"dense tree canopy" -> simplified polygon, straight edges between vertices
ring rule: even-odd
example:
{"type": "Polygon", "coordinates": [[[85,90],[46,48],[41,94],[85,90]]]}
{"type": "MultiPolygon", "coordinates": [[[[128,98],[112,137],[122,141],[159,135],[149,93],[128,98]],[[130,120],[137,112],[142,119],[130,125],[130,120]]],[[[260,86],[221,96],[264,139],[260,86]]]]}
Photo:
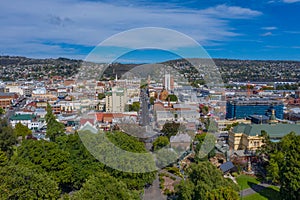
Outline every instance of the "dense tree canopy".
{"type": "Polygon", "coordinates": [[[71,199],[77,200],[88,199],[103,199],[118,200],[139,199],[139,195],[138,192],[129,190],[125,183],[115,178],[107,173],[101,172],[99,172],[94,175],[90,177],[80,190],[73,195],[71,199]]]}
{"type": "Polygon", "coordinates": [[[0,166],[3,166],[7,164],[8,160],[6,153],[0,150],[0,166]]]}
{"type": "Polygon", "coordinates": [[[300,136],[296,136],[293,132],[281,138],[283,139],[278,143],[273,144],[268,147],[265,146],[263,149],[263,152],[268,154],[270,159],[269,160],[269,164],[267,167],[268,172],[268,176],[272,181],[281,185],[280,189],[281,197],[282,199],[297,200],[300,196],[300,172],[299,168],[300,164],[300,136]]]}
{"type": "Polygon", "coordinates": [[[8,165],[10,166],[0,167],[0,199],[58,199],[60,194],[59,190],[58,185],[52,177],[46,173],[35,170],[33,167],[29,167],[22,165],[8,165]]]}
{"type": "Polygon", "coordinates": [[[15,145],[17,141],[16,139],[16,135],[13,129],[8,123],[5,119],[1,119],[0,117],[0,150],[4,151],[5,152],[9,155],[11,155],[13,150],[13,145],[15,145]]]}
{"type": "Polygon", "coordinates": [[[22,163],[32,163],[40,168],[44,171],[49,173],[60,185],[61,189],[70,188],[74,179],[73,178],[73,171],[72,166],[70,163],[70,153],[66,151],[61,150],[57,144],[52,142],[42,141],[29,140],[25,140],[22,144],[18,149],[18,161],[22,163]]]}
{"type": "Polygon", "coordinates": [[[89,151],[91,151],[96,158],[107,165],[105,168],[111,175],[126,183],[129,189],[140,190],[147,184],[152,182],[155,178],[155,163],[151,155],[147,154],[147,150],[145,148],[144,143],[140,142],[136,138],[119,131],[103,133],[96,134],[85,132],[80,134],[83,141],[85,145],[89,147],[89,151]],[[147,172],[145,173],[136,173],[138,172],[147,172]]]}
{"type": "Polygon", "coordinates": [[[200,162],[197,164],[193,164],[189,167],[187,171],[188,177],[186,180],[182,180],[180,184],[176,187],[178,199],[182,200],[205,199],[211,199],[234,200],[238,200],[239,198],[237,191],[238,191],[238,187],[229,179],[225,179],[222,175],[221,171],[214,166],[208,162],[200,162]]]}
{"type": "MultiPolygon", "coordinates": [[[[145,185],[152,183],[155,178],[156,171],[152,171],[155,164],[152,157],[143,157],[144,160],[135,166],[137,169],[145,166],[149,167],[150,171],[145,173],[132,173],[119,171],[103,164],[93,157],[83,144],[77,132],[71,135],[56,135],[54,140],[50,141],[38,140],[24,140],[21,145],[17,147],[12,147],[16,143],[14,130],[5,122],[1,120],[1,134],[6,131],[4,135],[14,136],[13,142],[1,141],[4,148],[0,152],[0,178],[2,182],[0,184],[0,199],[57,199],[61,197],[65,199],[72,198],[68,193],[76,191],[73,199],[139,199],[145,185]],[[15,149],[14,153],[12,157],[8,157],[6,151],[8,148],[15,149]]],[[[96,143],[104,138],[100,137],[104,135],[113,144],[126,151],[136,153],[147,153],[144,144],[133,137],[121,132],[117,131],[112,133],[108,132],[103,134],[94,134],[89,138],[96,146],[101,147],[101,143],[96,143]]],[[[110,151],[109,146],[104,148],[99,148],[105,151],[110,151]]],[[[128,157],[123,160],[134,161],[134,158],[128,157]]],[[[115,162],[122,162],[119,159],[115,162]]]]}

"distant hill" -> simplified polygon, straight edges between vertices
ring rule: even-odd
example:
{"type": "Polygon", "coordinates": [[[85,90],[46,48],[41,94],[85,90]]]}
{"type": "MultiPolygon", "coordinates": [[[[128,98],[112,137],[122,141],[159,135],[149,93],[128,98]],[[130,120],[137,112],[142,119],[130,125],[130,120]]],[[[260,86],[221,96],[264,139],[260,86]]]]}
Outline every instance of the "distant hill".
{"type": "MultiPolygon", "coordinates": [[[[259,82],[274,81],[293,81],[297,82],[300,81],[300,62],[296,61],[277,61],[243,60],[221,59],[212,59],[221,72],[222,77],[225,82],[232,81],[255,81],[259,82]]],[[[49,59],[37,59],[14,56],[0,56],[0,79],[6,81],[11,81],[19,79],[38,79],[57,75],[65,77],[71,77],[78,73],[79,68],[87,63],[83,62],[85,61],[65,58],[49,59]]],[[[117,72],[119,77],[126,72],[137,66],[137,64],[129,64],[113,63],[105,70],[104,74],[108,77],[114,77],[117,72]]],[[[173,67],[184,74],[186,66],[193,66],[189,62],[183,59],[178,59],[162,63],[173,67]]],[[[192,73],[191,77],[197,76],[197,72],[194,70],[188,70],[187,73],[192,73]]]]}

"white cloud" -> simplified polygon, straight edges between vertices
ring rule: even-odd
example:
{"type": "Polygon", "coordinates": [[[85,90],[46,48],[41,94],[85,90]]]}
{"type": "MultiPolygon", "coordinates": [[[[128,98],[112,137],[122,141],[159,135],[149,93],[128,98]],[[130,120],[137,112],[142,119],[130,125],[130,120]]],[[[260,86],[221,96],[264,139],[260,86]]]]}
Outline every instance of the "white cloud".
{"type": "Polygon", "coordinates": [[[300,2],[300,0],[283,0],[284,3],[293,3],[300,2]]]}
{"type": "MultiPolygon", "coordinates": [[[[30,49],[34,52],[38,52],[41,46],[36,44],[52,43],[56,44],[63,43],[90,46],[95,46],[100,42],[114,34],[133,28],[146,27],[152,26],[157,27],[164,27],[180,31],[192,37],[203,45],[214,45],[221,41],[227,40],[231,37],[240,35],[232,29],[229,24],[229,19],[243,19],[250,18],[261,15],[262,13],[251,9],[232,6],[221,5],[202,10],[196,10],[181,8],[134,6],[129,6],[124,4],[116,5],[100,2],[73,0],[57,0],[49,1],[31,0],[26,1],[10,0],[5,0],[1,2],[0,13],[0,23],[2,31],[0,33],[0,52],[7,53],[18,53],[22,55],[30,49]]],[[[178,45],[173,39],[168,42],[173,45],[178,45]]],[[[56,55],[59,55],[65,50],[60,48],[56,55]]],[[[67,49],[68,52],[71,56],[73,52],[67,49]]],[[[54,51],[50,47],[48,51],[54,51]]]]}
{"type": "Polygon", "coordinates": [[[277,28],[278,27],[271,26],[269,27],[263,27],[260,29],[267,30],[276,30],[277,28]]]}
{"type": "Polygon", "coordinates": [[[266,37],[264,36],[269,36],[273,35],[272,32],[267,32],[263,34],[260,35],[263,36],[266,37]]]}
{"type": "Polygon", "coordinates": [[[204,13],[211,14],[224,18],[248,18],[258,16],[262,14],[261,12],[254,10],[252,10],[248,8],[244,8],[236,6],[229,6],[222,4],[224,5],[219,5],[215,7],[204,10],[204,13]]]}

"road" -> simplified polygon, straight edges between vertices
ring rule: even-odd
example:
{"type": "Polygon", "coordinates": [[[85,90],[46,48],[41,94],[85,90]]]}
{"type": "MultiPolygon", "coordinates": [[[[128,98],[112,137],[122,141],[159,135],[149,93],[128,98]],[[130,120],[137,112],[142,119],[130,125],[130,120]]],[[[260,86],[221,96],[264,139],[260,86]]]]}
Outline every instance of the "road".
{"type": "Polygon", "coordinates": [[[159,186],[159,179],[157,174],[156,178],[152,184],[152,185],[145,189],[144,192],[143,200],[165,200],[168,198],[164,195],[163,195],[161,190],[159,186]]]}
{"type": "Polygon", "coordinates": [[[140,121],[140,125],[145,126],[149,125],[150,124],[149,109],[149,99],[148,97],[145,89],[142,89],[140,95],[141,106],[140,121]]]}
{"type": "Polygon", "coordinates": [[[14,115],[15,113],[16,112],[20,110],[20,108],[21,108],[25,105],[26,101],[26,98],[23,98],[15,107],[11,107],[11,109],[7,110],[4,116],[3,117],[7,119],[8,119],[14,115]]]}

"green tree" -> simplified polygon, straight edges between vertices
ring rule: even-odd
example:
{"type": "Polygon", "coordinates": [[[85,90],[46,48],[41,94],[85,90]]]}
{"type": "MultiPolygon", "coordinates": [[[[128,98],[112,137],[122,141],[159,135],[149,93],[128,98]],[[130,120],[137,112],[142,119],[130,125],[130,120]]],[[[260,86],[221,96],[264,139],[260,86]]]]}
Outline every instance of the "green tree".
{"type": "Polygon", "coordinates": [[[205,115],[207,115],[209,110],[209,107],[205,105],[205,107],[204,105],[201,109],[201,113],[205,115]]]}
{"type": "Polygon", "coordinates": [[[268,173],[267,172],[267,177],[274,183],[281,185],[280,190],[281,198],[284,199],[296,200],[300,195],[300,173],[299,169],[300,163],[300,136],[298,136],[292,132],[283,137],[278,143],[271,142],[267,134],[262,132],[262,135],[264,135],[264,140],[266,144],[259,150],[259,155],[261,156],[265,155],[266,159],[267,157],[268,164],[266,168],[268,173]]]}
{"type": "Polygon", "coordinates": [[[0,180],[1,178],[0,187],[0,199],[58,199],[60,192],[57,183],[53,180],[51,176],[44,172],[40,172],[32,168],[27,167],[22,165],[8,165],[10,166],[0,167],[0,180]]]}
{"type": "Polygon", "coordinates": [[[159,136],[158,138],[154,140],[153,145],[153,150],[156,151],[170,144],[169,139],[168,137],[164,136],[159,136]]]}
{"type": "Polygon", "coordinates": [[[138,102],[133,102],[132,105],[129,105],[129,111],[134,111],[138,112],[140,109],[140,103],[138,102]]]}
{"type": "Polygon", "coordinates": [[[47,112],[45,116],[45,120],[47,124],[47,128],[46,133],[48,137],[49,137],[51,141],[55,141],[56,137],[60,135],[64,135],[64,124],[61,123],[57,121],[56,116],[53,114],[51,105],[48,102],[47,107],[46,112],[47,110],[47,112]]]}
{"type": "Polygon", "coordinates": [[[208,162],[200,162],[197,164],[193,164],[187,169],[187,173],[188,177],[186,180],[182,180],[176,188],[176,192],[180,199],[220,199],[218,198],[212,198],[222,194],[222,198],[225,200],[237,200],[239,199],[237,191],[238,191],[238,187],[229,179],[224,178],[220,170],[215,167],[215,166],[208,162]]]}
{"type": "Polygon", "coordinates": [[[287,199],[291,200],[296,199],[294,200],[299,199],[300,195],[300,172],[299,168],[300,164],[300,136],[296,136],[296,134],[292,132],[293,133],[287,134],[289,135],[284,136],[280,143],[280,148],[279,155],[282,153],[284,155],[278,156],[279,158],[278,162],[279,170],[279,177],[281,186],[280,189],[281,196],[283,199],[287,199]]]}
{"type": "Polygon", "coordinates": [[[170,101],[177,102],[178,100],[177,96],[173,94],[169,94],[166,100],[170,99],[170,101]]]}
{"type": "Polygon", "coordinates": [[[129,189],[136,190],[142,190],[146,184],[152,183],[155,178],[155,174],[154,170],[156,169],[155,164],[153,157],[149,154],[145,154],[142,156],[136,153],[147,153],[144,143],[139,141],[137,138],[130,136],[125,133],[118,131],[101,133],[95,134],[88,131],[79,132],[80,137],[83,142],[85,146],[89,147],[89,151],[92,152],[95,157],[106,164],[105,170],[110,174],[119,180],[123,181],[129,189]],[[135,173],[142,171],[150,171],[146,173],[135,173]],[[124,153],[126,152],[134,152],[132,153],[124,153]],[[124,167],[126,172],[119,170],[124,170],[124,167]],[[113,167],[117,169],[113,169],[113,167]]]}
{"type": "Polygon", "coordinates": [[[16,130],[14,130],[17,137],[22,136],[23,141],[24,140],[26,136],[31,134],[33,132],[26,126],[25,126],[19,122],[19,123],[16,124],[15,129],[16,130]]]}
{"type": "Polygon", "coordinates": [[[195,185],[189,180],[185,180],[187,181],[183,181],[178,185],[176,187],[178,198],[178,199],[183,200],[193,200],[195,185]]]}
{"type": "Polygon", "coordinates": [[[1,106],[0,108],[0,116],[4,114],[5,112],[5,111],[1,106]]]}
{"type": "Polygon", "coordinates": [[[221,187],[220,189],[216,189],[206,193],[206,199],[209,200],[226,200],[239,199],[238,193],[232,188],[228,187],[221,187]]]}
{"type": "Polygon", "coordinates": [[[73,190],[79,190],[88,177],[98,171],[103,171],[104,169],[104,165],[92,156],[90,153],[83,144],[77,132],[73,134],[69,135],[65,135],[57,137],[56,142],[57,143],[59,147],[58,148],[64,151],[69,153],[69,164],[72,168],[73,169],[72,178],[72,183],[69,187],[73,190]]]}
{"type": "Polygon", "coordinates": [[[155,97],[150,97],[150,98],[149,100],[150,104],[154,105],[154,103],[156,99],[155,97]]]}
{"type": "Polygon", "coordinates": [[[280,178],[279,173],[280,169],[279,168],[278,161],[283,159],[284,157],[283,153],[281,152],[276,152],[278,153],[271,154],[270,157],[269,165],[267,167],[267,178],[271,180],[273,183],[278,184],[280,183],[280,178]]]}
{"type": "Polygon", "coordinates": [[[13,129],[8,123],[5,119],[1,119],[0,117],[0,150],[4,151],[5,152],[9,155],[12,155],[13,150],[13,146],[15,145],[17,141],[16,134],[15,134],[13,129]]]}
{"type": "Polygon", "coordinates": [[[105,94],[103,93],[98,93],[98,99],[101,100],[105,98],[105,94]]]}
{"type": "Polygon", "coordinates": [[[170,139],[170,137],[176,135],[178,132],[180,125],[180,123],[172,122],[166,122],[164,125],[162,130],[160,131],[166,136],[170,139]]]}
{"type": "Polygon", "coordinates": [[[69,191],[74,181],[73,174],[73,169],[70,163],[70,156],[69,152],[67,152],[59,148],[59,147],[56,143],[44,141],[24,140],[19,148],[18,146],[18,157],[16,158],[17,162],[22,163],[31,163],[35,165],[44,171],[50,174],[54,179],[54,180],[58,182],[60,187],[63,191],[69,191]]]}
{"type": "Polygon", "coordinates": [[[6,165],[8,161],[8,159],[5,152],[4,152],[0,150],[0,166],[6,165]]]}
{"type": "Polygon", "coordinates": [[[194,140],[196,143],[195,147],[194,145],[194,149],[196,156],[196,160],[206,160],[210,158],[215,156],[215,151],[214,147],[215,145],[216,139],[214,135],[209,133],[203,133],[201,134],[197,134],[194,139],[194,140]]]}
{"type": "Polygon", "coordinates": [[[106,173],[100,172],[101,173],[97,172],[94,176],[91,176],[79,191],[74,194],[74,195],[70,198],[74,200],[91,199],[104,199],[117,200],[121,199],[125,200],[132,199],[139,199],[139,194],[135,191],[129,190],[126,185],[126,184],[119,180],[106,173]]]}

